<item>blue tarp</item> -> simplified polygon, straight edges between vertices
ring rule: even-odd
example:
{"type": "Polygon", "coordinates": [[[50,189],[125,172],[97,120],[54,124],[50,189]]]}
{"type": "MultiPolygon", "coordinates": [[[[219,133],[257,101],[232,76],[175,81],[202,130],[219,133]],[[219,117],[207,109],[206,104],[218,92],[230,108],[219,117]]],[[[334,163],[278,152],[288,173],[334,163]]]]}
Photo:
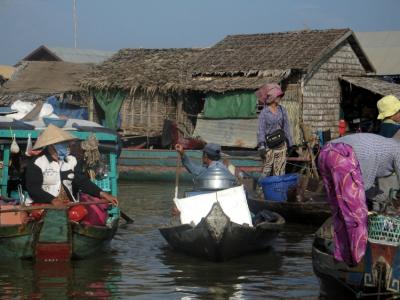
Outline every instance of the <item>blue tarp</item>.
{"type": "Polygon", "coordinates": [[[56,96],[52,96],[46,99],[46,103],[52,105],[55,114],[59,116],[62,115],[70,118],[87,120],[88,118],[88,112],[87,108],[82,108],[78,106],[59,101],[56,96]]]}

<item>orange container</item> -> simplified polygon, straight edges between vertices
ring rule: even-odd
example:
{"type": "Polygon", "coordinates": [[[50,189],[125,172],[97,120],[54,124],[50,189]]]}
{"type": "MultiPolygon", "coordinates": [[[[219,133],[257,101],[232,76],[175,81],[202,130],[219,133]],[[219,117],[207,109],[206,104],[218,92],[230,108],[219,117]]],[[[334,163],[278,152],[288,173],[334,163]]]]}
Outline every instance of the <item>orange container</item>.
{"type": "MultiPolygon", "coordinates": [[[[0,213],[0,225],[19,225],[24,223],[24,219],[26,218],[27,214],[27,213],[23,211],[19,211],[17,212],[12,212],[0,213]]],[[[1,211],[6,210],[12,209],[16,209],[20,206],[6,205],[1,205],[0,208],[1,211]]]]}

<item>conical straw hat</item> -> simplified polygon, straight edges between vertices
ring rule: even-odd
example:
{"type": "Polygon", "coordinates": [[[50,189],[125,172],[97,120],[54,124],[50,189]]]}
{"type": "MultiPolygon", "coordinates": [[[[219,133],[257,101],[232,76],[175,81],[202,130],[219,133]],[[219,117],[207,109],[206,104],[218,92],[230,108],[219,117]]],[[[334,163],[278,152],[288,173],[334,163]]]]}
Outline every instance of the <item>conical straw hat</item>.
{"type": "Polygon", "coordinates": [[[52,124],[49,124],[49,125],[40,135],[36,141],[35,146],[34,144],[33,150],[34,150],[45,147],[46,146],[58,143],[72,140],[76,139],[76,137],[52,124]]]}

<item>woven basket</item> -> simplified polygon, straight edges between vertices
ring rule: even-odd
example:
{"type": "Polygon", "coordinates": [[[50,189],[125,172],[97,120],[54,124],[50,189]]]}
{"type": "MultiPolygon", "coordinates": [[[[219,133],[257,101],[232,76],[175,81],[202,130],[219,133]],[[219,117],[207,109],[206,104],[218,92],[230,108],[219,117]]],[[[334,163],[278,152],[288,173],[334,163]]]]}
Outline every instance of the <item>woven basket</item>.
{"type": "Polygon", "coordinates": [[[389,216],[379,215],[371,215],[368,219],[368,240],[373,243],[386,244],[384,245],[400,246],[400,217],[389,216]]]}

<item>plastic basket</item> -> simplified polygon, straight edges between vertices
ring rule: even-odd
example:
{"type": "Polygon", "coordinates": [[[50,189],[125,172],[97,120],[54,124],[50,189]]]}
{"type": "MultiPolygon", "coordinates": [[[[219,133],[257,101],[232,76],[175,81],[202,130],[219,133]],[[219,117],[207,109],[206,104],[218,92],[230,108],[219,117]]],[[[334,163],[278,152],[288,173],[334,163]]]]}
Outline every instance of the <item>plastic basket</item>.
{"type": "Polygon", "coordinates": [[[266,200],[278,201],[282,202],[287,200],[288,190],[295,187],[298,181],[298,174],[295,173],[291,174],[287,174],[279,176],[270,176],[260,179],[259,183],[263,190],[264,196],[266,200]]]}
{"type": "Polygon", "coordinates": [[[396,217],[380,215],[370,215],[368,219],[368,239],[370,242],[388,245],[396,246],[400,245],[400,217],[396,217]]]}
{"type": "Polygon", "coordinates": [[[104,178],[100,180],[98,180],[94,179],[93,182],[100,188],[104,191],[106,192],[110,192],[111,190],[111,182],[110,178],[104,178]]]}

